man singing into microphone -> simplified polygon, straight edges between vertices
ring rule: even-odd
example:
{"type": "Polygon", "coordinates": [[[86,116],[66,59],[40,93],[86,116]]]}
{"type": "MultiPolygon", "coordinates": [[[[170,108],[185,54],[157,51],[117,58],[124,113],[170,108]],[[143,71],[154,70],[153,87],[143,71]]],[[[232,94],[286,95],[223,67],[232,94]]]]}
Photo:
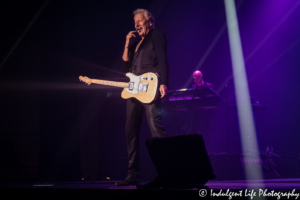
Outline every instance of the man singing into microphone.
{"type": "Polygon", "coordinates": [[[162,127],[161,106],[161,98],[167,93],[168,87],[168,78],[169,68],[167,58],[167,40],[163,30],[155,28],[155,21],[153,15],[148,10],[142,9],[138,9],[133,12],[134,15],[135,31],[131,31],[127,34],[126,39],[123,56],[124,66],[124,70],[127,72],[131,72],[136,75],[140,75],[149,72],[157,73],[159,75],[160,83],[159,90],[160,92],[158,98],[150,104],[145,104],[140,102],[134,98],[127,99],[126,116],[126,133],[128,153],[129,161],[127,178],[114,184],[118,186],[140,185],[139,152],[139,137],[143,114],[145,110],[148,123],[152,136],[153,137],[166,137],[166,130],[162,127]],[[138,37],[134,34],[137,34],[142,38],[135,43],[132,42],[134,37],[138,37]]]}

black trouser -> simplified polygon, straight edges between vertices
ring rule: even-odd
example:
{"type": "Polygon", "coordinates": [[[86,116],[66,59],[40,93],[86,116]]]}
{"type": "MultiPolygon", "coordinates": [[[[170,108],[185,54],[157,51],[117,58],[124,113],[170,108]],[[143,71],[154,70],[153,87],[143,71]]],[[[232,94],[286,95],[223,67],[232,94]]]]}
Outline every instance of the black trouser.
{"type": "Polygon", "coordinates": [[[152,136],[153,137],[163,137],[167,136],[166,131],[162,126],[161,107],[161,99],[159,98],[150,104],[144,104],[133,98],[127,99],[126,128],[127,145],[129,159],[128,174],[130,176],[139,176],[140,169],[139,166],[139,141],[140,129],[142,122],[143,114],[145,110],[148,123],[152,136]]]}

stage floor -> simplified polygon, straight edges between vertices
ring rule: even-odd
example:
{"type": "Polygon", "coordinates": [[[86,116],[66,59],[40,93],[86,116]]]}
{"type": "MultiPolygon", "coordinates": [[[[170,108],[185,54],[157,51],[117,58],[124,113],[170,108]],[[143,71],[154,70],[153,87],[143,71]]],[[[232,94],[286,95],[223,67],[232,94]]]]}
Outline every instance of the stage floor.
{"type": "Polygon", "coordinates": [[[214,199],[251,199],[255,199],[265,197],[265,199],[300,199],[300,178],[288,179],[276,179],[254,180],[225,180],[209,181],[206,185],[208,188],[202,190],[196,189],[192,189],[146,190],[140,190],[133,186],[125,187],[118,187],[114,186],[114,181],[90,181],[68,182],[45,182],[1,183],[0,186],[2,195],[6,194],[12,197],[6,199],[11,199],[15,197],[28,197],[31,199],[70,199],[74,198],[79,199],[149,199],[204,199],[200,195],[214,199]],[[277,198],[279,194],[281,198],[277,198]],[[290,195],[289,198],[285,195],[290,195]]]}

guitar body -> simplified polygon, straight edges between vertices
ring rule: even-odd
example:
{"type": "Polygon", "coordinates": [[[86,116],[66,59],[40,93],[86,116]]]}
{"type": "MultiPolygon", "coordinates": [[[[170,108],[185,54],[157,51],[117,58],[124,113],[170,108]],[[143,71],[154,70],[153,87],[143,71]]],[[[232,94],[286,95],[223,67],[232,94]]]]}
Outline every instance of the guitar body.
{"type": "Polygon", "coordinates": [[[127,73],[126,76],[130,78],[129,87],[130,88],[124,88],[124,89],[121,94],[121,97],[125,99],[131,98],[135,98],[141,102],[144,103],[150,103],[154,101],[157,97],[158,93],[158,76],[154,73],[149,72],[151,73],[146,73],[139,76],[137,76],[131,73],[127,73]]]}

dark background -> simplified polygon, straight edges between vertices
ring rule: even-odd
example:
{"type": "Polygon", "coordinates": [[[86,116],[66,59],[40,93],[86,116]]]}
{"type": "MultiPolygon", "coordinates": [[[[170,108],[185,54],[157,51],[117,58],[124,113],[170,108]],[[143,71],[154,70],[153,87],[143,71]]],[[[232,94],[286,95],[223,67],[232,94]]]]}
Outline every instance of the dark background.
{"type": "MultiPolygon", "coordinates": [[[[148,9],[154,15],[157,27],[165,31],[168,41],[168,58],[170,69],[170,90],[190,87],[193,83],[192,74],[196,69],[201,70],[206,81],[212,83],[221,97],[221,106],[216,112],[212,126],[211,142],[207,151],[219,153],[227,151],[226,118],[224,104],[225,100],[224,87],[232,75],[232,70],[224,2],[220,0],[197,0],[109,1],[54,1],[33,1],[3,0],[0,4],[0,57],[1,65],[0,74],[1,110],[0,131],[2,174],[4,179],[36,178],[46,180],[90,180],[95,179],[102,180],[108,177],[115,180],[125,177],[127,165],[127,152],[125,136],[125,101],[120,97],[121,89],[96,85],[86,86],[78,81],[78,76],[83,75],[93,78],[128,82],[122,70],[121,61],[126,34],[134,28],[132,11],[138,8],[148,9]]],[[[299,99],[300,31],[300,4],[298,0],[250,0],[236,0],[237,13],[248,81],[251,96],[259,100],[260,104],[266,106],[266,110],[254,111],[259,150],[263,151],[267,145],[274,147],[274,152],[280,155],[297,155],[300,151],[299,99]]],[[[153,178],[155,172],[143,142],[151,136],[144,118],[141,134],[142,179],[149,180],[153,178]]],[[[237,153],[241,152],[241,146],[237,116],[233,110],[229,115],[230,150],[237,153]]],[[[235,99],[233,82],[228,83],[228,100],[230,105],[234,105],[235,99]]],[[[166,115],[163,122],[170,135],[176,135],[175,129],[166,115]]]]}

